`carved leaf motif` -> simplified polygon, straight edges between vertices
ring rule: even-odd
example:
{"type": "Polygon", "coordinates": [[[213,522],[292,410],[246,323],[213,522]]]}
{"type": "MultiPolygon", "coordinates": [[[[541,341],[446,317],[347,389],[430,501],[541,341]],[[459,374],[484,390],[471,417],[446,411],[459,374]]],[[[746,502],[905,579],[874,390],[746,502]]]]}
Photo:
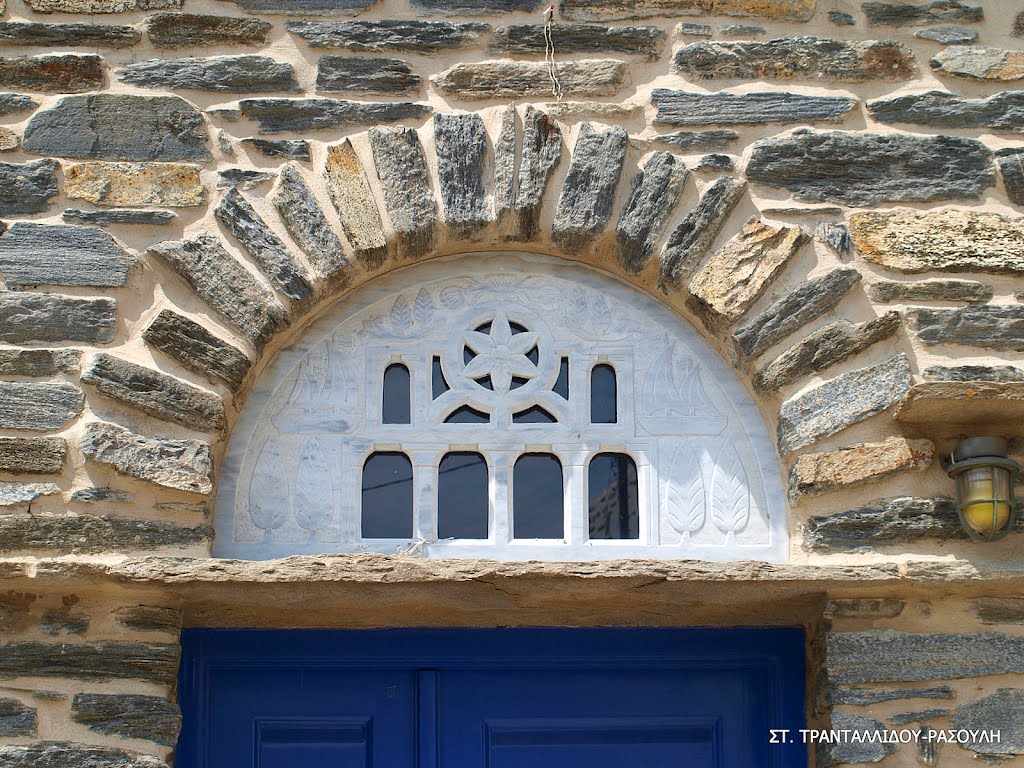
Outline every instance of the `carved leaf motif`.
{"type": "Polygon", "coordinates": [[[270,439],[263,447],[255,466],[249,490],[249,512],[254,524],[259,528],[265,531],[275,530],[283,524],[287,513],[288,487],[288,480],[282,471],[283,461],[275,440],[270,439]]]}
{"type": "Polygon", "coordinates": [[[435,306],[429,293],[424,289],[420,289],[414,303],[414,312],[417,325],[423,326],[427,326],[433,323],[435,306]]]}
{"type": "Polygon", "coordinates": [[[664,507],[668,516],[668,520],[673,529],[683,534],[696,532],[703,526],[706,514],[704,484],[699,461],[692,448],[685,441],[677,451],[673,461],[671,479],[666,486],[666,497],[664,507]],[[678,483],[675,478],[686,478],[678,483]]]}
{"type": "Polygon", "coordinates": [[[725,443],[718,455],[713,472],[711,508],[713,522],[722,533],[737,532],[745,526],[749,517],[751,502],[746,473],[735,447],[730,443],[725,443]]]}
{"type": "Polygon", "coordinates": [[[325,452],[316,437],[306,439],[294,479],[293,509],[297,523],[306,530],[314,531],[325,527],[331,520],[333,508],[332,498],[333,496],[331,478],[325,452]]]}
{"type": "Polygon", "coordinates": [[[462,289],[454,286],[448,286],[442,290],[439,296],[440,303],[447,309],[452,310],[461,307],[465,302],[465,300],[462,289]]]}
{"type": "Polygon", "coordinates": [[[409,305],[404,296],[399,296],[392,308],[391,315],[391,319],[392,325],[396,332],[403,333],[409,331],[413,324],[413,317],[409,305]]]}

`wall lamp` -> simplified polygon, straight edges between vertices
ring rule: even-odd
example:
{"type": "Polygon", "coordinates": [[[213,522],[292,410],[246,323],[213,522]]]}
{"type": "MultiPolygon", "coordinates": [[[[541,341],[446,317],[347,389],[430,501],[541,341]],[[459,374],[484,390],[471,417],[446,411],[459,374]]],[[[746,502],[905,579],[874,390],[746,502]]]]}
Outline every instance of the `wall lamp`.
{"type": "Polygon", "coordinates": [[[1019,511],[1015,499],[1014,489],[1016,478],[1021,469],[1018,463],[1008,458],[1007,440],[995,437],[973,437],[960,441],[954,449],[947,474],[957,483],[958,509],[960,524],[973,540],[994,541],[1004,538],[1015,525],[1019,511]]]}

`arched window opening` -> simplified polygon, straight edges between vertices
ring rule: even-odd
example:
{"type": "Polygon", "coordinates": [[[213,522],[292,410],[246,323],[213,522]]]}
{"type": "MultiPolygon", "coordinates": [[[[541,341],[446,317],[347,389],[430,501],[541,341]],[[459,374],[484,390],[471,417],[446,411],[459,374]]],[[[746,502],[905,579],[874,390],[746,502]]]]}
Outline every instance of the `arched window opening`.
{"type": "Polygon", "coordinates": [[[639,537],[639,500],[637,468],[633,458],[624,454],[607,453],[594,456],[590,463],[588,471],[589,523],[589,539],[635,539],[639,537]]]}
{"type": "Polygon", "coordinates": [[[444,420],[445,423],[487,424],[491,420],[489,415],[470,406],[464,405],[452,411],[444,420]]]}
{"type": "Polygon", "coordinates": [[[591,370],[591,398],[590,403],[591,423],[598,424],[615,424],[618,420],[616,371],[610,364],[598,364],[591,370]]]}
{"type": "Polygon", "coordinates": [[[515,539],[559,539],[564,537],[564,511],[562,465],[556,456],[549,454],[525,454],[517,460],[514,467],[513,486],[513,535],[515,539]]]}
{"type": "Polygon", "coordinates": [[[432,394],[432,399],[436,400],[446,392],[451,389],[444,375],[440,357],[435,355],[432,360],[432,380],[431,384],[432,394]]]}
{"type": "Polygon", "coordinates": [[[396,452],[378,452],[370,455],[363,466],[362,479],[362,489],[361,534],[363,538],[387,538],[407,539],[413,536],[413,470],[411,461],[405,454],[396,452]]]}
{"type": "Polygon", "coordinates": [[[541,423],[552,424],[557,422],[557,419],[549,412],[539,405],[534,405],[527,409],[513,414],[513,423],[541,423]]]}
{"type": "Polygon", "coordinates": [[[559,373],[554,386],[553,391],[568,402],[570,396],[569,385],[569,358],[564,356],[560,358],[559,373]]]}
{"type": "Polygon", "coordinates": [[[382,423],[387,424],[411,424],[411,386],[409,369],[403,364],[397,363],[388,366],[384,371],[382,394],[382,423]]]}
{"type": "Polygon", "coordinates": [[[480,453],[466,452],[453,452],[445,455],[439,464],[438,475],[437,535],[439,539],[484,539],[488,538],[489,510],[488,468],[484,457],[480,453]]]}

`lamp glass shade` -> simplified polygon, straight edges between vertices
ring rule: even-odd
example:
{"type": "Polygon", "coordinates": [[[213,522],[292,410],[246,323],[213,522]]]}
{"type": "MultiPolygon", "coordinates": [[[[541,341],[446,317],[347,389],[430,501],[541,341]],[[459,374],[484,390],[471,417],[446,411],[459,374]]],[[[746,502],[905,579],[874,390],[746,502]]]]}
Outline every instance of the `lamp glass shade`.
{"type": "Polygon", "coordinates": [[[1012,474],[1008,468],[997,466],[978,466],[963,471],[957,478],[962,517],[969,527],[983,536],[993,534],[1005,529],[1009,522],[1012,509],[1012,474]]]}

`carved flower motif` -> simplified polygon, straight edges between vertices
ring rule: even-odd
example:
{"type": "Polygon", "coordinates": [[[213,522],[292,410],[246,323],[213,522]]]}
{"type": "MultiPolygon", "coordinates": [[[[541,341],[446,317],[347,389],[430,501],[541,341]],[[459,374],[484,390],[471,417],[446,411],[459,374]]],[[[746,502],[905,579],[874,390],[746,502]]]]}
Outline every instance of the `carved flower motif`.
{"type": "Polygon", "coordinates": [[[537,345],[539,334],[532,332],[513,333],[505,313],[498,313],[493,319],[489,333],[474,331],[465,332],[463,337],[465,344],[477,355],[465,366],[464,375],[473,380],[489,376],[495,392],[504,394],[510,391],[513,377],[530,379],[537,375],[537,369],[534,363],[527,357],[527,353],[537,345]]]}

